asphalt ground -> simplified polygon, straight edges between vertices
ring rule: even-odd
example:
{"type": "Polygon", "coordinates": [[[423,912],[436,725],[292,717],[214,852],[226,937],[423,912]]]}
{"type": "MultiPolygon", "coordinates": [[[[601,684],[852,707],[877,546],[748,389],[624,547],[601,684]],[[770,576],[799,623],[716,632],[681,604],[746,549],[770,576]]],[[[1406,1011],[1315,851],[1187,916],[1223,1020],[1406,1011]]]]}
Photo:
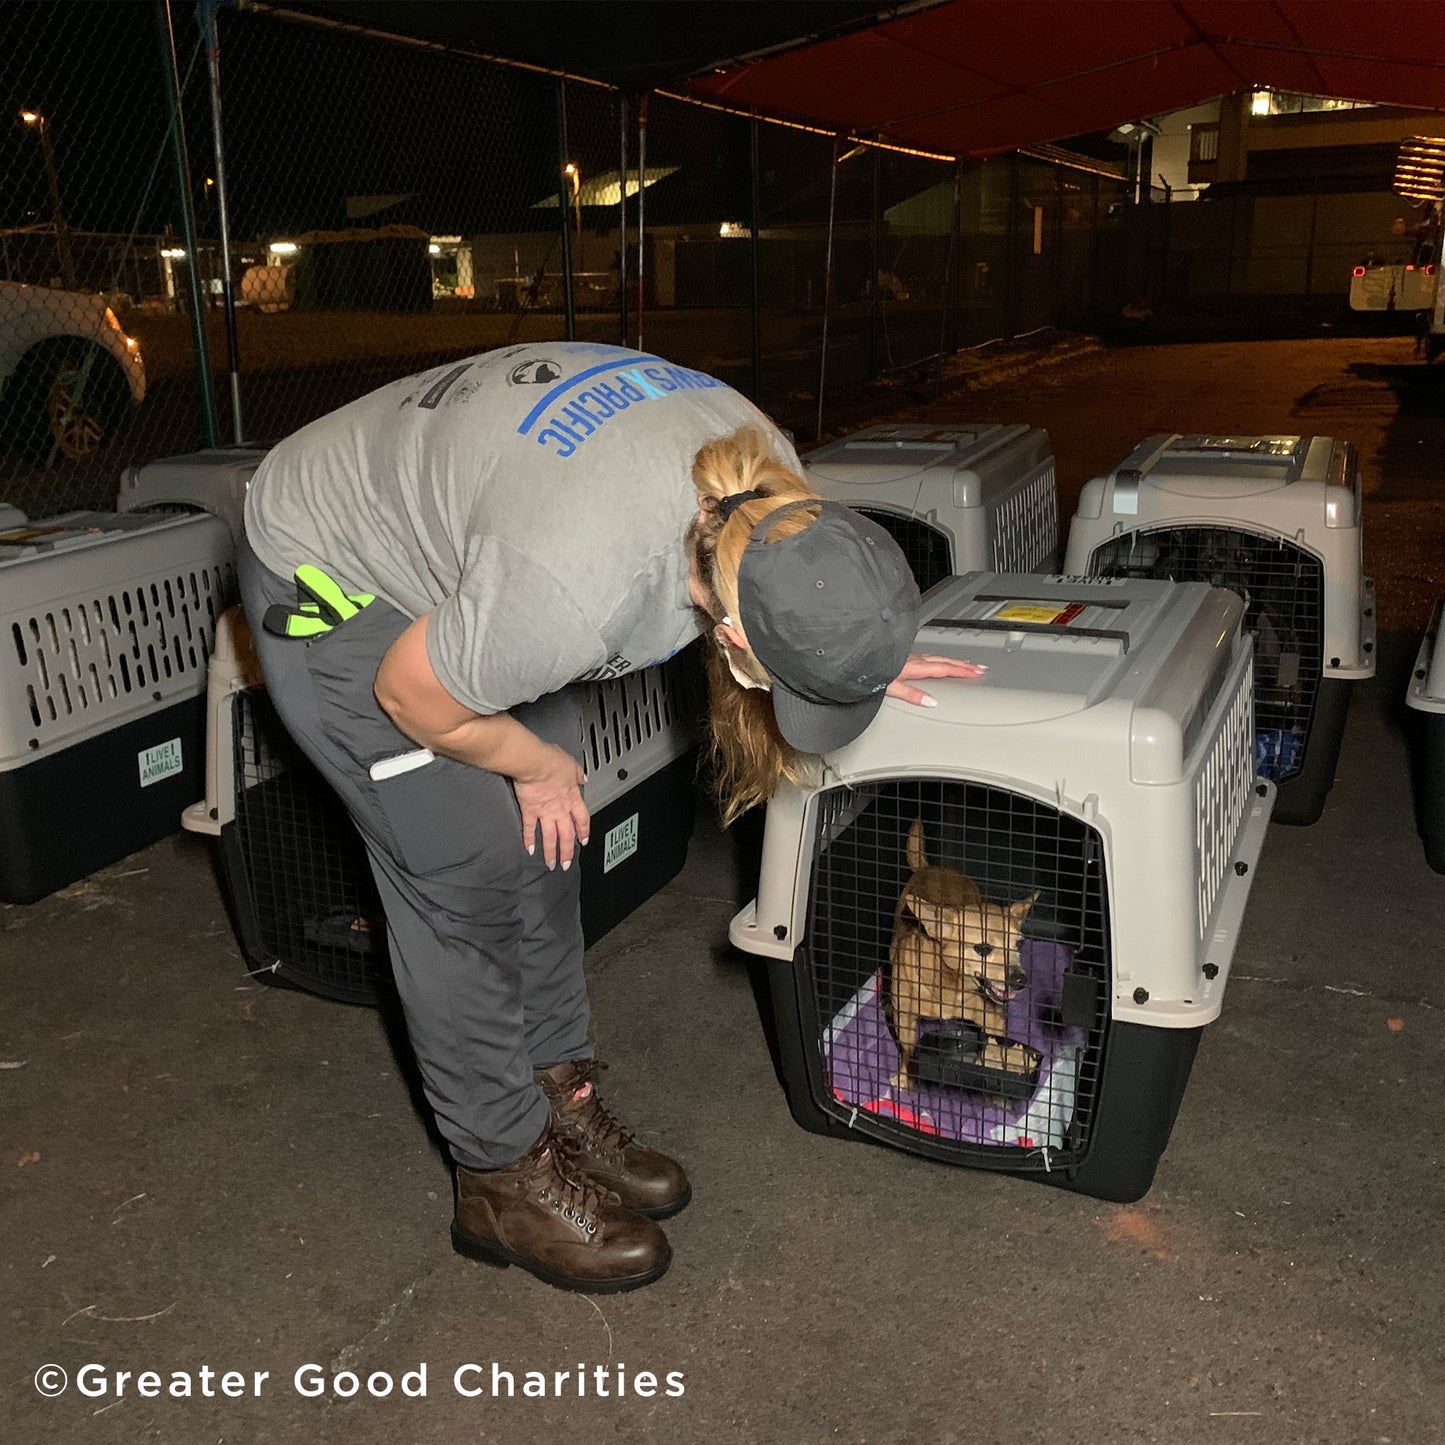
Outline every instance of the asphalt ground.
{"type": "Polygon", "coordinates": [[[588,960],[596,1033],[616,1109],[689,1165],[696,1200],[668,1226],[676,1261],[663,1281],[636,1294],[593,1301],[460,1260],[448,1247],[449,1180],[384,1017],[247,979],[205,844],[180,834],[36,905],[0,909],[0,1434],[5,1445],[544,1442],[564,1440],[810,1442],[1156,1442],[1160,1445],[1428,1445],[1441,1439],[1442,1332],[1440,927],[1445,920],[1445,882],[1425,866],[1411,807],[1403,690],[1429,597],[1445,592],[1440,466],[1445,430],[1439,374],[1412,367],[1404,342],[1312,341],[1141,348],[1084,353],[920,405],[899,388],[907,419],[1035,421],[1054,437],[1065,515],[1080,484],[1152,430],[1323,431],[1356,441],[1366,469],[1368,562],[1381,587],[1380,674],[1356,689],[1333,795],[1315,827],[1269,830],[1220,1020],[1209,1026],[1152,1191],[1124,1206],[801,1131],[791,1121],[770,1055],[753,964],[726,947],[727,920],[751,887],[735,843],[703,818],[684,874],[593,948],[588,960]],[[144,1398],[123,1370],[189,1375],[192,1398],[144,1398]],[[361,1393],[309,1395],[308,1363],[361,1393]],[[81,1393],[83,1366],[99,1366],[103,1393],[81,1393]],[[545,1397],[525,1397],[528,1371],[545,1372],[545,1397]],[[221,1393],[223,1371],[243,1373],[243,1395],[221,1393]],[[657,1375],[655,1395],[634,1393],[640,1371],[657,1375]]]}

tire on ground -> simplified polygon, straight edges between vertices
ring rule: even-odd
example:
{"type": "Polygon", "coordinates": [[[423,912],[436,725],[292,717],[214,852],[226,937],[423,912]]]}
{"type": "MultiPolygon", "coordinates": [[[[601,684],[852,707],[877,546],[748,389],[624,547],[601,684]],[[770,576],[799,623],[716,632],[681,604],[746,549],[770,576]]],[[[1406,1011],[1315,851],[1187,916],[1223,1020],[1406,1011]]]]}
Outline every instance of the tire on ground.
{"type": "Polygon", "coordinates": [[[105,350],[82,338],[54,338],[40,342],[25,353],[9,381],[0,404],[0,433],[7,448],[35,462],[45,462],[56,456],[82,461],[96,452],[115,432],[127,414],[131,394],[121,368],[105,350]]]}

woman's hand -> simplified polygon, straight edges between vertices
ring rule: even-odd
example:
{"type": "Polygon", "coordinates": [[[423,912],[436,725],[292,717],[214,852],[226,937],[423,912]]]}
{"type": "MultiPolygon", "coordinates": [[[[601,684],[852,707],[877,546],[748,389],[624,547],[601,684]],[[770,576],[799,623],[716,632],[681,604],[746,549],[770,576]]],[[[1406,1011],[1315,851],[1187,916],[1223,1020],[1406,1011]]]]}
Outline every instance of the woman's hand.
{"type": "Polygon", "coordinates": [[[564,871],[570,867],[577,846],[589,842],[590,816],[580,791],[585,781],[584,770],[565,749],[549,744],[542,744],[536,755],[536,761],[524,774],[513,776],[513,786],[521,812],[523,842],[530,853],[535,851],[537,831],[540,826],[544,860],[550,870],[560,860],[564,871]]]}
{"type": "Polygon", "coordinates": [[[591,819],[580,792],[586,773],[565,750],[543,741],[506,712],[480,715],[449,694],[433,671],[426,649],[427,618],[424,614],[403,632],[382,660],[374,687],[377,701],[403,734],[439,754],[510,778],[521,810],[523,844],[534,853],[540,825],[544,858],[550,869],[560,860],[565,871],[571,864],[577,843],[587,844],[591,819]]]}
{"type": "Polygon", "coordinates": [[[911,654],[896,680],[887,687],[886,695],[920,706],[936,706],[936,699],[930,694],[909,684],[916,680],[932,678],[954,678],[973,681],[988,671],[987,666],[962,660],[937,655],[911,654]]]}

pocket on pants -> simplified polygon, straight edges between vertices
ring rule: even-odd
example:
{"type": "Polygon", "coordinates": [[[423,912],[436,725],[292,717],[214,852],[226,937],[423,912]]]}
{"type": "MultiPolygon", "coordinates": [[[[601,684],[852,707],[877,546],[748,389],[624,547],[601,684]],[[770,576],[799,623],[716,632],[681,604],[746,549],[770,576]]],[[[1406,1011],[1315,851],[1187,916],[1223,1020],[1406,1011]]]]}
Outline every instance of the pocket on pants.
{"type": "Polygon", "coordinates": [[[418,745],[399,730],[377,701],[374,690],[376,674],[387,650],[411,623],[405,615],[378,599],[324,636],[304,645],[321,724],[329,740],[354,765],[372,836],[411,874],[422,875],[468,864],[498,845],[497,834],[509,827],[520,838],[514,798],[504,778],[443,757],[411,771],[375,782],[368,774],[373,763],[416,750],[418,745]]]}
{"type": "Polygon", "coordinates": [[[503,777],[452,759],[438,757],[429,763],[405,773],[369,783],[369,792],[393,842],[395,859],[411,873],[420,876],[460,867],[491,855],[500,869],[510,859],[516,865],[522,854],[519,815],[511,787],[503,777]]]}

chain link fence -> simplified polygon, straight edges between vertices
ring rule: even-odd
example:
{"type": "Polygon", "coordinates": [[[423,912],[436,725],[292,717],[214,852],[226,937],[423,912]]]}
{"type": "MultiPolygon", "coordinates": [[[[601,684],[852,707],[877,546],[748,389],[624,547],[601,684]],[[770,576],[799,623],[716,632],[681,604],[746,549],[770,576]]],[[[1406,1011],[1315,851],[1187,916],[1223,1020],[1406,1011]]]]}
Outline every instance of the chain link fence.
{"type": "MultiPolygon", "coordinates": [[[[86,42],[77,49],[73,8],[18,0],[0,14],[0,162],[6,178],[0,201],[0,499],[36,515],[74,508],[111,506],[120,469],[130,460],[186,448],[201,438],[193,350],[187,339],[187,314],[194,308],[175,197],[169,39],[151,6],[128,4],[85,7],[86,42]]],[[[194,34],[176,58],[182,77],[197,81],[204,63],[194,34]]]]}
{"type": "Polygon", "coordinates": [[[1022,156],[965,164],[856,143],[659,93],[637,98],[600,85],[254,4],[214,13],[157,0],[86,6],[87,41],[76,49],[71,7],[15,0],[0,15],[0,93],[14,109],[0,117],[0,150],[9,182],[0,201],[0,498],[36,516],[112,504],[124,466],[205,445],[266,444],[394,378],[496,346],[568,337],[639,347],[728,380],[808,441],[824,423],[829,400],[984,341],[1062,322],[1080,326],[1122,295],[1102,233],[1119,228],[1122,181],[1022,156]]]}

